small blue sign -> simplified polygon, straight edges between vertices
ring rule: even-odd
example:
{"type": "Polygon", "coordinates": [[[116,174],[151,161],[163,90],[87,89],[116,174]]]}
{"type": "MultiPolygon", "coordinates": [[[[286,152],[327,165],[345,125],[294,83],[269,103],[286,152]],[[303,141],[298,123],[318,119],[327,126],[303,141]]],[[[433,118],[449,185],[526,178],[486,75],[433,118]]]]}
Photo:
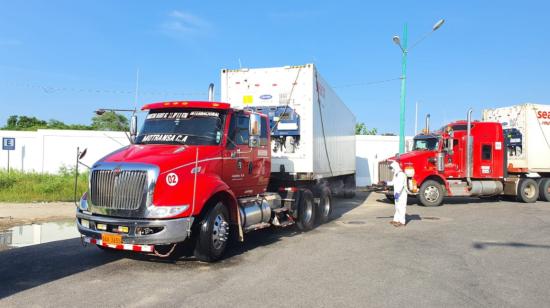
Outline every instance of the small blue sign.
{"type": "Polygon", "coordinates": [[[14,150],[15,150],[15,138],[5,137],[3,137],[2,140],[3,140],[2,145],[3,145],[2,148],[4,150],[9,150],[7,151],[14,150]]]}

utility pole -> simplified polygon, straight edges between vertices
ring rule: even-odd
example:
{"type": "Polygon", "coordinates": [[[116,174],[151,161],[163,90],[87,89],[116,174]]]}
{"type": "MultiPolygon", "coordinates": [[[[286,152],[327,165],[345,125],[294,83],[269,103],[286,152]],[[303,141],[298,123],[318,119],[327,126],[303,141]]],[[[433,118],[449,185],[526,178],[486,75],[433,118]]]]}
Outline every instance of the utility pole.
{"type": "Polygon", "coordinates": [[[418,124],[418,101],[416,101],[415,108],[415,122],[413,136],[415,136],[417,134],[418,130],[417,126],[418,124]]]}
{"type": "MultiPolygon", "coordinates": [[[[400,109],[400,118],[399,141],[399,153],[401,154],[405,152],[405,118],[406,104],[405,106],[406,98],[406,74],[407,56],[408,52],[407,47],[408,34],[407,23],[405,23],[403,30],[403,37],[402,44],[400,44],[402,51],[402,63],[401,86],[400,109]]],[[[394,39],[395,42],[395,36],[394,39]]]]}

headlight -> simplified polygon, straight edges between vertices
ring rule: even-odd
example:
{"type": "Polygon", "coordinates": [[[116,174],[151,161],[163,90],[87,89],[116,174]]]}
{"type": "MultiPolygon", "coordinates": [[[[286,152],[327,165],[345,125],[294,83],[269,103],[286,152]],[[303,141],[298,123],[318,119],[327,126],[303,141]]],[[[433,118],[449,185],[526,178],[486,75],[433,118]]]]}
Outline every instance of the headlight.
{"type": "Polygon", "coordinates": [[[406,166],[404,171],[407,176],[408,177],[410,178],[414,176],[415,172],[414,168],[410,166],[407,167],[406,166]]]}
{"type": "Polygon", "coordinates": [[[87,211],[88,209],[87,196],[87,192],[85,192],[81,198],[79,203],[78,208],[82,211],[87,211]]]}
{"type": "Polygon", "coordinates": [[[182,213],[189,208],[189,205],[167,206],[158,206],[152,205],[148,207],[147,207],[145,215],[148,218],[164,218],[176,216],[182,213]]]}

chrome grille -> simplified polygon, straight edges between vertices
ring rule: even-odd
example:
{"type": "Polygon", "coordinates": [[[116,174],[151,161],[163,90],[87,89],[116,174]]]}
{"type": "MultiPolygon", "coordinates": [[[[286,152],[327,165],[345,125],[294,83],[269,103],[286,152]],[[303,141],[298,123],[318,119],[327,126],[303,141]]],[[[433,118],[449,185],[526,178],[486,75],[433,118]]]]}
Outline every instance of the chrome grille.
{"type": "Polygon", "coordinates": [[[378,173],[379,183],[392,181],[393,177],[393,173],[391,169],[390,168],[390,161],[383,161],[379,163],[378,169],[378,173]]]}
{"type": "Polygon", "coordinates": [[[90,198],[93,205],[110,209],[125,210],[137,210],[146,198],[147,190],[147,172],[143,170],[93,170],[91,177],[90,198]]]}

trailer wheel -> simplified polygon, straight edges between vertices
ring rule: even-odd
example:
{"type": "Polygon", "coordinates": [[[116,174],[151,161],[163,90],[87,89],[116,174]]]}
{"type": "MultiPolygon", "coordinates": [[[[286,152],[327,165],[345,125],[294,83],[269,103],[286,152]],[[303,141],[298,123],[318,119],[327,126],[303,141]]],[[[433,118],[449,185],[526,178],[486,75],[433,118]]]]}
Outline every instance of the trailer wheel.
{"type": "Polygon", "coordinates": [[[540,180],[539,185],[539,200],[544,201],[550,201],[550,178],[544,178],[540,180]]]}
{"type": "Polygon", "coordinates": [[[226,248],[229,235],[229,216],[228,211],[222,202],[218,202],[210,211],[198,225],[198,233],[194,253],[195,257],[199,260],[205,262],[213,262],[219,259],[222,255],[226,248]]]}
{"type": "Polygon", "coordinates": [[[328,221],[332,212],[332,203],[331,192],[329,188],[325,186],[324,186],[319,189],[320,196],[319,194],[320,200],[318,207],[317,205],[316,221],[319,225],[328,221]]]}
{"type": "Polygon", "coordinates": [[[313,200],[313,195],[311,191],[307,189],[304,189],[299,199],[298,210],[298,217],[296,223],[298,229],[302,231],[306,231],[310,230],[314,227],[315,219],[315,208],[313,200]]]}
{"type": "Polygon", "coordinates": [[[421,185],[420,190],[418,196],[421,204],[427,207],[433,207],[441,205],[444,197],[444,193],[442,185],[438,182],[433,180],[427,180],[421,185]]]}
{"type": "Polygon", "coordinates": [[[537,182],[533,179],[529,178],[525,178],[520,180],[518,187],[517,195],[516,197],[518,201],[526,203],[535,203],[539,196],[539,188],[537,182]]]}

